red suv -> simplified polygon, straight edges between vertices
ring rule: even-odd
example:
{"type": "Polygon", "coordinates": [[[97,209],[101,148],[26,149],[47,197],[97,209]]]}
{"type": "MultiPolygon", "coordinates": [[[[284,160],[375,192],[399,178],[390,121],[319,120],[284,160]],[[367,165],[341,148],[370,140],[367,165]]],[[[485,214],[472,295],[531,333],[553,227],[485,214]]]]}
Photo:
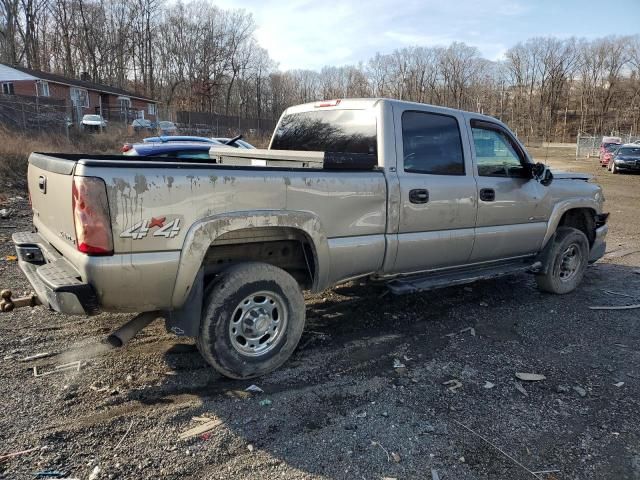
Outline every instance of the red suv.
{"type": "Polygon", "coordinates": [[[622,145],[618,143],[608,143],[606,144],[602,144],[600,150],[600,163],[602,167],[607,167],[613,156],[618,149],[622,145]]]}

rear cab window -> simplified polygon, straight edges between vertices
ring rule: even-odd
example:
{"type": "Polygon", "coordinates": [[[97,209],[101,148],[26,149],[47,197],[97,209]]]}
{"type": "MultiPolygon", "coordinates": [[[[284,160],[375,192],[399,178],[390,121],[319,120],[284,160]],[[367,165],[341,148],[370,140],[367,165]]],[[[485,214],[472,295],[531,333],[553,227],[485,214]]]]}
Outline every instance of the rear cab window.
{"type": "Polygon", "coordinates": [[[456,118],[448,115],[418,111],[405,111],[402,115],[403,163],[405,172],[439,175],[465,175],[464,157],[459,125],[456,118]]]}
{"type": "Polygon", "coordinates": [[[334,110],[317,110],[287,114],[283,117],[278,125],[271,143],[270,149],[279,150],[296,150],[377,155],[377,128],[375,112],[370,109],[361,110],[338,109],[334,110]]]}

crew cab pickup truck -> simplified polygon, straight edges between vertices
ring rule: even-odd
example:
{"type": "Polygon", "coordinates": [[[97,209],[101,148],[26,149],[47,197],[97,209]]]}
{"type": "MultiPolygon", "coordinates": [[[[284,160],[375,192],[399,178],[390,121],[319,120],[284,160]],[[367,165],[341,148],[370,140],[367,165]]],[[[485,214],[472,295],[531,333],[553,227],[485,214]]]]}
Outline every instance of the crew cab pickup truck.
{"type": "Polygon", "coordinates": [[[194,338],[205,359],[219,372],[233,378],[251,378],[281,366],[296,348],[305,324],[304,290],[317,292],[359,277],[387,283],[394,294],[421,291],[522,271],[533,272],[541,289],[561,295],[576,289],[588,265],[604,255],[607,228],[602,189],[585,175],[554,173],[532,160],[523,146],[502,122],[480,114],[388,99],[355,99],[312,103],[288,108],[282,115],[267,150],[212,149],[209,159],[178,161],[164,158],[33,153],[29,159],[28,180],[33,210],[33,231],[13,235],[20,265],[42,304],[65,314],[91,315],[100,312],[146,312],[146,319],[164,317],[168,330],[194,338]]]}

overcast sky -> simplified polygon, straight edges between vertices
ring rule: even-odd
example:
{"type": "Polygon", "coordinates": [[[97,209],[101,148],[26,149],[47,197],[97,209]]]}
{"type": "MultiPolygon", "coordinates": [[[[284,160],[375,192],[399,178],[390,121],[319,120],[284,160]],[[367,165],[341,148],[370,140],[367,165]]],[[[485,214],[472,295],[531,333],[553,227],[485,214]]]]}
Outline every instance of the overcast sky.
{"type": "Polygon", "coordinates": [[[591,38],[613,34],[619,35],[640,33],[640,0],[612,0],[606,1],[580,0],[356,0],[213,0],[215,4],[224,8],[243,8],[252,13],[258,26],[256,38],[283,70],[295,68],[319,69],[325,65],[337,66],[365,61],[377,52],[387,53],[397,48],[416,45],[425,46],[446,45],[454,41],[460,41],[477,47],[485,58],[494,60],[500,58],[510,46],[534,36],[582,37],[591,38]]]}

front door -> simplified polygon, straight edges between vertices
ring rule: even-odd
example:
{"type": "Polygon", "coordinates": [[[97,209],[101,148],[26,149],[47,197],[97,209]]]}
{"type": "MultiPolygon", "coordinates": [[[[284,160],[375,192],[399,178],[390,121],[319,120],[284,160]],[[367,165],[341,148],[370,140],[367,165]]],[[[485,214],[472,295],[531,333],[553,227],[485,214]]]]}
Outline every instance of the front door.
{"type": "Polygon", "coordinates": [[[472,171],[468,145],[462,143],[460,128],[465,123],[462,115],[436,109],[430,110],[413,110],[407,109],[396,116],[396,132],[401,132],[401,139],[397,137],[398,174],[401,199],[398,235],[398,249],[394,269],[394,273],[407,273],[463,265],[469,260],[473,246],[477,204],[477,194],[476,183],[472,171]]]}
{"type": "Polygon", "coordinates": [[[475,172],[477,176],[478,206],[475,241],[470,261],[479,262],[516,257],[539,252],[546,231],[550,204],[549,189],[531,178],[527,166],[528,161],[521,147],[506,129],[497,123],[472,119],[470,123],[471,136],[473,140],[475,172]]]}

